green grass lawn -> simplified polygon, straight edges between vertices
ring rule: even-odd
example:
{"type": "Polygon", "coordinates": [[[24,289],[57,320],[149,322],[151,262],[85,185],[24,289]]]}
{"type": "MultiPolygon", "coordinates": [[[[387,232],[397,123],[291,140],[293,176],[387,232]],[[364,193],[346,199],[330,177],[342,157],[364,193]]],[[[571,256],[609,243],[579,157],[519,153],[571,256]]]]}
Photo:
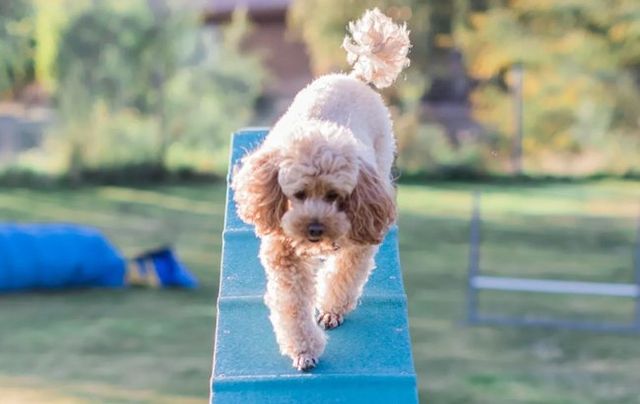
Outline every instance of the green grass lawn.
{"type": "MultiPolygon", "coordinates": [[[[632,252],[640,189],[640,183],[605,181],[578,184],[516,185],[472,185],[441,183],[429,186],[404,185],[399,188],[401,256],[409,306],[415,365],[420,379],[420,395],[424,402],[455,403],[543,402],[547,403],[640,402],[640,337],[559,330],[471,327],[463,326],[471,190],[483,190],[483,247],[481,261],[486,274],[632,282],[632,252]]],[[[167,242],[175,243],[179,254],[198,276],[203,286],[195,291],[149,290],[91,290],[67,292],[15,294],[0,297],[0,401],[19,402],[205,402],[208,394],[224,203],[224,185],[197,185],[189,186],[159,186],[146,189],[107,187],[44,191],[0,188],[0,219],[4,221],[67,221],[99,226],[128,255],[167,242]]],[[[536,296],[489,292],[480,299],[483,310],[627,321],[633,307],[628,301],[587,297],[536,296]]]]}

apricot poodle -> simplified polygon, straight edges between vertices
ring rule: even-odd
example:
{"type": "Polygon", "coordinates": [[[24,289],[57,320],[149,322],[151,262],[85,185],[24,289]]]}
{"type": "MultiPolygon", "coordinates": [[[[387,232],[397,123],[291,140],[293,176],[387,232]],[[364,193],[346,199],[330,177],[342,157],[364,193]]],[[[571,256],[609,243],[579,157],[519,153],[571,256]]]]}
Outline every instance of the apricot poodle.
{"type": "Polygon", "coordinates": [[[330,74],[317,79],[298,93],[288,110],[273,127],[260,147],[243,158],[233,176],[232,185],[239,215],[245,222],[255,225],[256,234],[261,238],[260,258],[267,275],[266,303],[270,310],[270,317],[281,352],[290,357],[298,370],[307,370],[315,366],[327,343],[323,330],[341,326],[345,315],[354,309],[374,264],[374,256],[387,230],[396,218],[395,195],[391,172],[395,151],[395,142],[390,114],[381,97],[370,85],[380,88],[389,87],[409,62],[407,56],[410,44],[406,26],[397,25],[377,9],[366,11],[360,20],[350,23],[343,45],[354,70],[349,74],[330,74]]]}

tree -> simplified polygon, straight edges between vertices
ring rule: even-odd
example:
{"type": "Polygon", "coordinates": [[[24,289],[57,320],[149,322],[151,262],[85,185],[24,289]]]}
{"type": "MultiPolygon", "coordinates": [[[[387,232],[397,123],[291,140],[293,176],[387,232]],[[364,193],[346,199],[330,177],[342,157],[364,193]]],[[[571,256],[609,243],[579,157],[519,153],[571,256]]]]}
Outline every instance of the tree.
{"type": "Polygon", "coordinates": [[[158,1],[125,3],[114,1],[102,1],[95,7],[86,8],[72,19],[62,33],[56,66],[58,84],[57,99],[69,150],[70,171],[79,172],[85,167],[115,166],[134,163],[149,163],[160,167],[183,164],[200,169],[220,169],[225,166],[228,137],[232,130],[247,123],[254,103],[261,91],[264,73],[257,57],[239,54],[239,40],[248,28],[245,18],[239,13],[228,28],[212,31],[202,28],[197,14],[180,11],[178,3],[166,3],[167,9],[157,10],[158,1]]]}
{"type": "Polygon", "coordinates": [[[33,15],[34,11],[31,2],[27,0],[0,1],[0,95],[9,90],[14,97],[21,87],[29,83],[34,78],[34,32],[33,15]]]}
{"type": "Polygon", "coordinates": [[[524,152],[533,168],[545,169],[593,171],[607,169],[621,172],[638,166],[637,156],[640,151],[640,93],[638,85],[640,61],[640,3],[633,0],[615,0],[604,2],[597,0],[577,0],[554,2],[530,0],[512,0],[481,7],[470,7],[462,12],[455,33],[456,44],[463,50],[469,74],[483,83],[471,94],[475,117],[501,139],[497,148],[504,155],[508,155],[513,132],[511,91],[512,87],[511,67],[521,62],[525,70],[524,89],[524,152]],[[581,157],[581,166],[569,167],[566,162],[574,160],[570,156],[581,157]]]}

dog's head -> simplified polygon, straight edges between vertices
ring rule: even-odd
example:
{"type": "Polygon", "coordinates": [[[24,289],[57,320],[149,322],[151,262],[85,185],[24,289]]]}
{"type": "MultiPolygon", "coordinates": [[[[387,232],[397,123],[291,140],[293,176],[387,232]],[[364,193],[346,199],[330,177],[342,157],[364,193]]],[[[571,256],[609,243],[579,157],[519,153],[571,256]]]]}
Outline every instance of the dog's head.
{"type": "Polygon", "coordinates": [[[264,145],[243,159],[241,166],[234,175],[233,185],[239,216],[246,222],[254,224],[258,235],[280,232],[299,243],[306,243],[336,247],[345,239],[362,244],[379,244],[388,227],[395,219],[395,209],[393,190],[377,170],[358,156],[357,147],[353,135],[344,128],[328,124],[317,124],[295,131],[277,145],[264,145]]]}

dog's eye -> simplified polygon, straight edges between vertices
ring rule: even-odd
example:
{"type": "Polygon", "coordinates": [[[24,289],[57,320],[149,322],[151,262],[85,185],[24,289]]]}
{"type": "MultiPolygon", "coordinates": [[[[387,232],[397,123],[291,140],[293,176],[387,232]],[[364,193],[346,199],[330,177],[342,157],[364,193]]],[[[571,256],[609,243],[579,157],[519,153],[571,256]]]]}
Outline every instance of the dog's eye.
{"type": "Polygon", "coordinates": [[[306,199],[306,195],[305,191],[299,191],[294,194],[294,197],[299,200],[304,200],[306,199]]]}
{"type": "Polygon", "coordinates": [[[339,196],[337,192],[333,191],[328,191],[325,196],[325,200],[329,202],[333,202],[338,199],[339,196]]]}

